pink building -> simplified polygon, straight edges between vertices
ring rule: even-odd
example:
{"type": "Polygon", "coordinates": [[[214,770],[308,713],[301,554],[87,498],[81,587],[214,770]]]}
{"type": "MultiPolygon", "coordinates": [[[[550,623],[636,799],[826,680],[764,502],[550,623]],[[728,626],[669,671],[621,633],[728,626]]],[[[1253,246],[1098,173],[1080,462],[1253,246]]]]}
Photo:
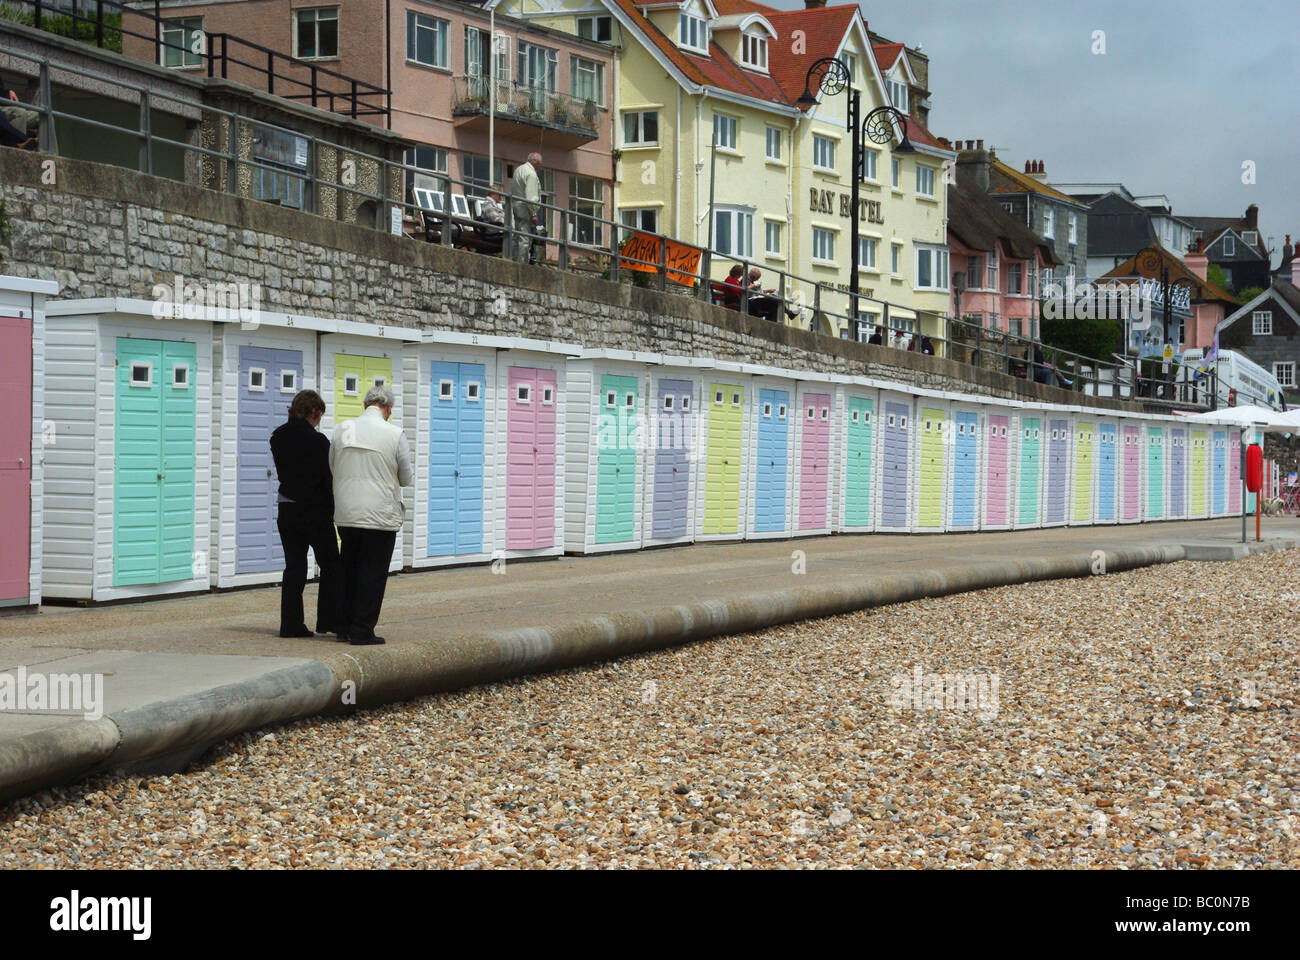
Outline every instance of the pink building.
{"type": "Polygon", "coordinates": [[[1037,286],[1043,272],[1061,264],[1048,241],[1032,233],[1024,224],[1004,211],[1001,205],[967,178],[959,177],[957,183],[949,185],[948,243],[953,281],[953,316],[984,328],[1026,337],[1036,337],[1039,306],[1037,286]]]}
{"type": "MultiPolygon", "coordinates": [[[[469,188],[454,186],[453,192],[483,193],[493,183],[507,186],[515,166],[536,150],[543,155],[542,183],[545,201],[582,213],[610,217],[614,168],[612,151],[614,50],[605,44],[497,15],[495,55],[488,12],[454,0],[352,0],[325,5],[297,0],[164,0],[162,39],[177,46],[158,50],[144,37],[126,36],[123,52],[139,59],[217,76],[344,113],[357,109],[357,118],[386,127],[423,145],[409,152],[408,162],[431,172],[411,178],[413,186],[436,187],[435,172],[474,182],[469,188]]],[[[579,241],[609,244],[596,223],[578,220],[579,241]]],[[[152,34],[133,16],[132,30],[152,34]]]]}

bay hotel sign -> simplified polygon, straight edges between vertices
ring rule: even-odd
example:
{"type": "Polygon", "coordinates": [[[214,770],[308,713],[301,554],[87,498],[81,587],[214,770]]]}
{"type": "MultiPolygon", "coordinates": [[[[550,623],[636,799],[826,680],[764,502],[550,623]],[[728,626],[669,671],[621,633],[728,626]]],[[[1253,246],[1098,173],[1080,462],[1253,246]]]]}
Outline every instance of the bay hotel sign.
{"type": "MultiPolygon", "coordinates": [[[[815,213],[836,214],[836,192],[812,187],[810,191],[810,211],[815,213]]],[[[859,202],[859,221],[884,225],[882,203],[862,198],[859,202]]],[[[852,195],[838,192],[838,212],[841,217],[847,218],[851,216],[852,195]]]]}

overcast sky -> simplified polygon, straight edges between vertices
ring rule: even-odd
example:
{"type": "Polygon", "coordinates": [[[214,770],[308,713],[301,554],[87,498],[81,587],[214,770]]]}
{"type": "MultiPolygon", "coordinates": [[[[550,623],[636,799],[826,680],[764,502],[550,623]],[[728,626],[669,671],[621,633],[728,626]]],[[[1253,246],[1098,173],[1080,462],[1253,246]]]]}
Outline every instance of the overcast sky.
{"type": "MultiPolygon", "coordinates": [[[[999,159],[1022,171],[1026,159],[1043,159],[1049,180],[1122,182],[1135,194],[1165,194],[1177,215],[1240,216],[1251,202],[1258,204],[1261,234],[1273,246],[1272,264],[1276,267],[1286,232],[1300,239],[1300,7],[1294,0],[1195,2],[1107,0],[973,3],[968,0],[920,0],[885,2],[860,3],[869,27],[892,40],[921,47],[930,60],[931,132],[951,139],[981,139],[998,149],[999,159]],[[1093,32],[1105,31],[1105,55],[1093,55],[1093,32]],[[1242,163],[1254,161],[1256,184],[1244,185],[1242,163]]],[[[803,0],[766,0],[781,9],[798,9],[803,0]]]]}

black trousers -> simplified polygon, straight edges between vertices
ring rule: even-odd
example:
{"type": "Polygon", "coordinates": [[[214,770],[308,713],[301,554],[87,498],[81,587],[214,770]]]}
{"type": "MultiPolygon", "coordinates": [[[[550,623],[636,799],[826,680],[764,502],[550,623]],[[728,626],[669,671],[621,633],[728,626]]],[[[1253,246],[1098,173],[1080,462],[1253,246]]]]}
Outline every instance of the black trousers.
{"type": "Polygon", "coordinates": [[[0,145],[9,147],[16,146],[21,143],[25,142],[28,138],[24,131],[20,131],[10,122],[6,116],[0,113],[0,145]]]}
{"type": "Polygon", "coordinates": [[[305,507],[297,503],[279,503],[277,522],[285,557],[285,569],[282,582],[281,613],[281,634],[293,634],[304,625],[303,592],[307,576],[307,552],[309,547],[314,551],[320,574],[316,622],[316,632],[331,633],[340,630],[341,592],[338,585],[339,555],[334,527],[331,518],[321,511],[305,507]]]}
{"type": "Polygon", "coordinates": [[[339,532],[342,544],[341,560],[342,588],[342,615],[340,621],[350,639],[368,639],[372,637],[379,617],[385,591],[387,576],[395,545],[396,532],[341,526],[339,532]]]}

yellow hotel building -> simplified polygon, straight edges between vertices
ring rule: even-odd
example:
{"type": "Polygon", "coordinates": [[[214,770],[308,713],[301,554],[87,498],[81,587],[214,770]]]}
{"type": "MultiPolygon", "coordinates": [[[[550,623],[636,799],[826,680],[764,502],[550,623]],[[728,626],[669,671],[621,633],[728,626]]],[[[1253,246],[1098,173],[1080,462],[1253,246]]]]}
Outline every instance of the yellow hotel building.
{"type": "MultiPolygon", "coordinates": [[[[724,256],[751,261],[764,272],[761,287],[778,287],[777,270],[804,279],[787,282],[787,295],[814,306],[813,281],[822,285],[820,307],[841,317],[823,317],[822,333],[866,337],[883,312],[879,303],[862,299],[857,330],[849,325],[851,138],[845,127],[849,96],[827,95],[808,111],[798,105],[809,66],[820,57],[837,56],[851,68],[853,85],[861,94],[861,117],[888,103],[909,113],[908,135],[915,152],[901,153],[869,142],[860,184],[860,289],[863,296],[891,303],[889,321],[896,329],[917,330],[917,311],[949,314],[946,175],[956,157],[925,130],[913,101],[920,90],[907,49],[871,36],[857,4],[783,11],[747,0],[685,0],[639,3],[634,0],[493,0],[504,13],[612,45],[617,52],[614,113],[617,157],[614,207],[623,223],[703,247],[710,246],[724,256]],[[715,184],[710,150],[716,130],[718,140],[715,184]]],[[[919,332],[942,335],[937,316],[920,317],[919,332]]],[[[809,327],[817,314],[807,308],[786,322],[809,327]]],[[[733,261],[714,258],[714,279],[723,279],[733,261]]]]}

